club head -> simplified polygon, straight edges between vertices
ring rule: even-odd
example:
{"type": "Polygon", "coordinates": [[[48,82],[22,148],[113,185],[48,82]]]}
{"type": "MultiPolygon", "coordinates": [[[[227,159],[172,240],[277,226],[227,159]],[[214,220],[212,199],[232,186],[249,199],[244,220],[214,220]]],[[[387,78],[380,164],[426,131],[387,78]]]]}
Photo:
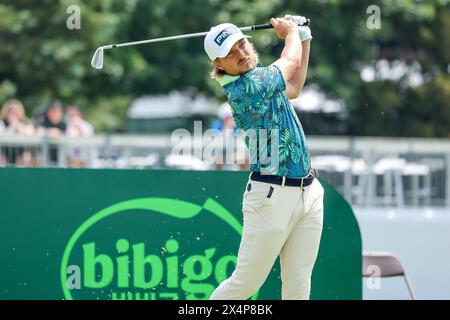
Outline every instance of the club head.
{"type": "Polygon", "coordinates": [[[103,62],[104,56],[103,47],[99,47],[95,52],[91,61],[91,66],[94,68],[98,69],[102,69],[103,67],[103,62]]]}

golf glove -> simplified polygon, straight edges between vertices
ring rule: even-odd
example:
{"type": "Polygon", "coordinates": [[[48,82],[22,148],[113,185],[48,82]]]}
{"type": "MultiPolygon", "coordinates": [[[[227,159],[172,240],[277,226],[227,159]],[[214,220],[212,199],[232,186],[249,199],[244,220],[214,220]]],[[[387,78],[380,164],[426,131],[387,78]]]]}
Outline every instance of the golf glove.
{"type": "MultiPolygon", "coordinates": [[[[300,39],[302,42],[309,39],[312,39],[311,31],[309,27],[310,26],[298,26],[299,33],[300,39]]],[[[288,19],[294,21],[295,23],[299,25],[304,23],[308,20],[303,16],[297,16],[287,15],[283,18],[288,19]]]]}

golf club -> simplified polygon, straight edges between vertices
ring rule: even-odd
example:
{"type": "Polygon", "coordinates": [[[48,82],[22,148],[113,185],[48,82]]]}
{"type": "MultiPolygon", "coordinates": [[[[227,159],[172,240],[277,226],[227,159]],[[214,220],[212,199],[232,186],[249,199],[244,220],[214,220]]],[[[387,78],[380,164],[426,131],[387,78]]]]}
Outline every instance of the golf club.
{"type": "MultiPolygon", "coordinates": [[[[99,47],[95,52],[91,61],[91,67],[98,69],[103,69],[104,50],[122,47],[150,43],[181,39],[204,36],[209,32],[199,32],[201,33],[196,33],[181,35],[158,38],[124,43],[107,45],[99,47]]],[[[242,32],[274,28],[273,27],[272,24],[268,23],[267,24],[255,25],[244,27],[239,28],[242,32]]],[[[308,20],[302,25],[310,25],[310,19],[306,19],[308,20]]]]}

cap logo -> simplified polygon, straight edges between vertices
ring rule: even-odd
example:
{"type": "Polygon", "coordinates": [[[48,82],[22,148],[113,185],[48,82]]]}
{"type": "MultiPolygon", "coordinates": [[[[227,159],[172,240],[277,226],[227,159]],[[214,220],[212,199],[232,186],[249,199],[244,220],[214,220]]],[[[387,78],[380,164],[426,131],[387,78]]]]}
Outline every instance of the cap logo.
{"type": "Polygon", "coordinates": [[[232,27],[228,27],[220,32],[216,37],[214,40],[214,41],[217,45],[221,46],[228,37],[233,34],[237,33],[237,31],[232,27]]]}

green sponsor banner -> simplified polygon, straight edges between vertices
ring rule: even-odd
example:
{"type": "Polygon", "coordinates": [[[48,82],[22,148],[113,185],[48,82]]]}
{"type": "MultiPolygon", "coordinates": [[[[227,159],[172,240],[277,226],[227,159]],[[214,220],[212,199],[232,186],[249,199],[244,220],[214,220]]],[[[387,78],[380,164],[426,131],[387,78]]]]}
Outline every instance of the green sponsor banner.
{"type": "MultiPolygon", "coordinates": [[[[215,288],[233,272],[235,266],[242,228],[242,197],[249,174],[244,172],[153,170],[29,169],[1,168],[0,173],[0,224],[2,257],[0,267],[0,299],[147,299],[151,300],[174,299],[208,299],[215,288]]],[[[349,205],[333,188],[321,180],[325,190],[325,214],[321,246],[313,274],[311,299],[362,299],[361,239],[357,222],[349,205]]],[[[251,299],[281,299],[281,285],[278,260],[264,285],[251,299]]]]}

